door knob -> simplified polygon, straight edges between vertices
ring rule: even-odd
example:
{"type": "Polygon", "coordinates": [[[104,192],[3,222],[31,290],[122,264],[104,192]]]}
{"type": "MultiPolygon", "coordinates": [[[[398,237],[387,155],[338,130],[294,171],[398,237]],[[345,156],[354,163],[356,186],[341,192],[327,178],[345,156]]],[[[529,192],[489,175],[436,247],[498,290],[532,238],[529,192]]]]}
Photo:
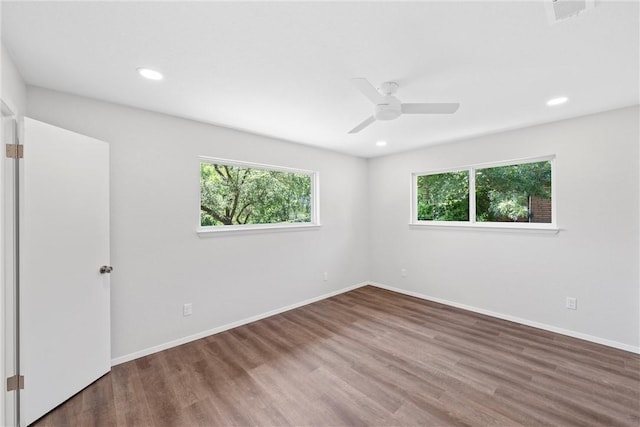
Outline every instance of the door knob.
{"type": "Polygon", "coordinates": [[[101,266],[99,271],[100,271],[101,274],[110,273],[113,271],[113,267],[112,266],[108,266],[105,265],[101,266]]]}

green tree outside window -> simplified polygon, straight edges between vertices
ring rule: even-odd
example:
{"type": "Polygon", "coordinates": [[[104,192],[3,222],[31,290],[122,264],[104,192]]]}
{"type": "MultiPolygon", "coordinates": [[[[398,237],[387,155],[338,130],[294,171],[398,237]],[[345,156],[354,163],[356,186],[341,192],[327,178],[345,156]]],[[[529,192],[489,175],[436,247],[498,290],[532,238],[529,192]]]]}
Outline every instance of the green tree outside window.
{"type": "Polygon", "coordinates": [[[463,171],[449,172],[417,176],[417,221],[470,221],[470,198],[470,192],[474,191],[469,180],[470,172],[475,179],[475,222],[551,222],[552,172],[551,161],[535,162],[485,168],[472,168],[463,171]]]}
{"type": "Polygon", "coordinates": [[[312,203],[311,194],[312,176],[307,174],[212,163],[200,162],[200,211],[200,226],[288,223],[300,223],[311,222],[312,203]]]}

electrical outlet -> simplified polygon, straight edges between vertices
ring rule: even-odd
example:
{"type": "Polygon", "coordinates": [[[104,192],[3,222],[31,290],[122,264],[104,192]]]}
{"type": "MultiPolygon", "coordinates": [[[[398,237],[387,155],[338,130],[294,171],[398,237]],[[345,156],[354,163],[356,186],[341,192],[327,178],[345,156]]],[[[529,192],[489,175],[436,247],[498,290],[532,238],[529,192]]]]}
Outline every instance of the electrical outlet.
{"type": "Polygon", "coordinates": [[[328,281],[328,272],[323,272],[323,281],[326,281],[324,282],[328,281]]]}
{"type": "Polygon", "coordinates": [[[401,277],[405,278],[406,276],[407,278],[407,270],[404,268],[402,268],[401,271],[401,277]]]}
{"type": "Polygon", "coordinates": [[[571,297],[567,297],[566,300],[566,308],[569,309],[573,310],[577,310],[577,298],[571,297]]]}
{"type": "Polygon", "coordinates": [[[192,315],[192,303],[187,303],[183,305],[183,316],[188,316],[192,315]]]}

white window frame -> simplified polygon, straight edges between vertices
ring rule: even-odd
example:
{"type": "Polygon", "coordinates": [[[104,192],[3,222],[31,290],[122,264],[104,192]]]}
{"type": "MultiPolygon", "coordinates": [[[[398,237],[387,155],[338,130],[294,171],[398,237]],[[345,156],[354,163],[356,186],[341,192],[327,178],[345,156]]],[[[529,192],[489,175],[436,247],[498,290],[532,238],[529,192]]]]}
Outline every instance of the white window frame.
{"type": "Polygon", "coordinates": [[[413,173],[411,175],[411,189],[410,226],[414,227],[455,228],[516,231],[523,231],[558,232],[557,219],[557,205],[556,201],[557,195],[556,186],[555,155],[550,155],[539,157],[509,160],[496,162],[467,165],[467,166],[413,173]],[[548,160],[551,164],[551,215],[552,219],[551,223],[498,222],[476,222],[476,196],[475,175],[477,170],[481,169],[541,162],[548,160]],[[437,221],[417,220],[417,210],[417,182],[419,176],[447,173],[463,172],[467,171],[469,175],[469,221],[437,221]]]}
{"type": "Polygon", "coordinates": [[[253,162],[234,160],[205,156],[198,156],[198,171],[201,163],[207,163],[257,169],[268,170],[287,173],[293,173],[310,176],[311,180],[310,193],[311,191],[311,221],[303,223],[277,223],[204,226],[201,225],[201,199],[200,176],[198,173],[198,202],[197,217],[198,223],[197,233],[202,236],[233,232],[262,232],[313,229],[318,229],[321,225],[320,220],[319,197],[319,173],[315,171],[287,167],[253,162]]]}

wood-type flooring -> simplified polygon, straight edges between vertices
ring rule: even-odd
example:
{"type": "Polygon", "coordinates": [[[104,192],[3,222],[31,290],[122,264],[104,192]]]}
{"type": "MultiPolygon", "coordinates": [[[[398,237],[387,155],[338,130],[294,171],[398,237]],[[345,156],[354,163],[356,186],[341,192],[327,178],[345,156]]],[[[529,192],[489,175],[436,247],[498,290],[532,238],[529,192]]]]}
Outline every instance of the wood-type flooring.
{"type": "Polygon", "coordinates": [[[640,356],[619,350],[368,286],[114,367],[112,371],[36,422],[37,426],[419,426],[638,426],[640,422],[640,356]]]}

